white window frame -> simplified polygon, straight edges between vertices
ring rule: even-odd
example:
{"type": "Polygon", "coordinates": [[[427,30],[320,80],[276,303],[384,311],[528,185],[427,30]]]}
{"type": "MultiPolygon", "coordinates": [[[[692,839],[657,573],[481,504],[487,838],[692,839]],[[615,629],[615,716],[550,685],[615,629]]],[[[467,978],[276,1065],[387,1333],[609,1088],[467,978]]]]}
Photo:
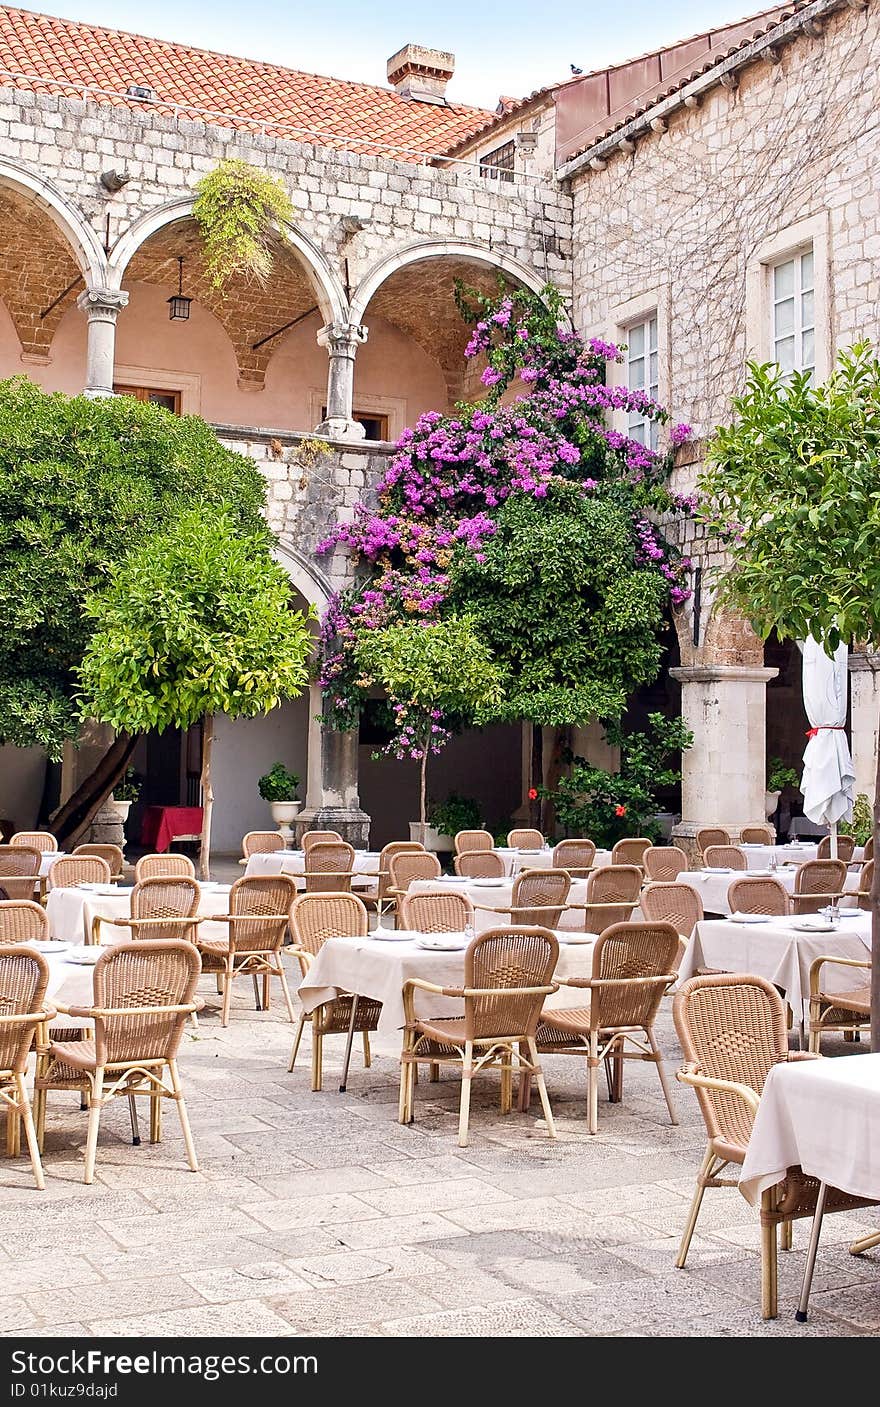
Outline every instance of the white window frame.
{"type": "MultiPolygon", "coordinates": [[[[657,289],[636,296],[610,310],[606,330],[606,339],[618,345],[628,343],[630,329],[656,318],[657,338],[657,375],[655,397],[661,404],[667,404],[669,397],[669,364],[668,299],[665,290],[657,289]]],[[[609,385],[629,385],[628,353],[624,353],[624,362],[609,364],[607,371],[609,385]]],[[[626,435],[631,435],[630,415],[623,410],[613,414],[613,428],[626,435]]],[[[652,422],[647,422],[654,433],[648,441],[651,447],[662,451],[664,447],[665,427],[652,422]]]]}
{"type": "Polygon", "coordinates": [[[828,377],[833,360],[833,350],[830,311],[830,247],[828,214],[824,212],[781,229],[761,243],[746,267],[746,358],[764,362],[776,362],[774,303],[774,270],[789,260],[798,258],[812,248],[813,272],[814,382],[821,383],[828,377]]]}
{"type": "MultiPolygon", "coordinates": [[[[627,350],[625,354],[626,384],[630,390],[644,390],[653,400],[659,400],[659,321],[656,312],[648,312],[646,317],[630,324],[626,331],[627,350]],[[641,328],[643,334],[643,347],[640,355],[634,357],[632,347],[633,334],[641,328]],[[642,385],[637,387],[632,384],[633,364],[642,362],[642,385]]],[[[629,437],[656,451],[659,446],[659,424],[638,411],[629,411],[627,429],[629,437]]]]}
{"type": "Polygon", "coordinates": [[[781,344],[790,340],[793,344],[792,365],[786,369],[794,372],[809,371],[815,380],[815,257],[812,243],[793,254],[769,265],[771,318],[771,335],[773,346],[773,360],[782,368],[780,354],[781,344]],[[776,286],[778,272],[789,266],[793,273],[791,294],[780,297],[776,286]],[[790,331],[779,330],[779,309],[789,302],[792,306],[792,323],[790,331]],[[813,343],[812,356],[808,362],[804,357],[804,339],[808,333],[812,334],[813,343]],[[807,294],[812,298],[812,312],[807,320],[804,316],[804,305],[807,294]],[[804,262],[808,257],[812,266],[808,284],[804,283],[804,262]]]}

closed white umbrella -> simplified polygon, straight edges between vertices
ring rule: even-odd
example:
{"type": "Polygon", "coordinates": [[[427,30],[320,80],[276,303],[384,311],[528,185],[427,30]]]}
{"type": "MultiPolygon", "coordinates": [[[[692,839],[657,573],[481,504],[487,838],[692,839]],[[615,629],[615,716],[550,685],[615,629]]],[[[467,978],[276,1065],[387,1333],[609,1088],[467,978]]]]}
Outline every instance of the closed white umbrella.
{"type": "Polygon", "coordinates": [[[817,824],[826,824],[830,827],[832,856],[837,856],[837,823],[852,819],[855,777],[850,750],[845,729],[847,708],[848,646],[841,642],[832,659],[816,640],[809,636],[800,646],[802,653],[804,706],[810,725],[801,786],[805,815],[817,824]]]}

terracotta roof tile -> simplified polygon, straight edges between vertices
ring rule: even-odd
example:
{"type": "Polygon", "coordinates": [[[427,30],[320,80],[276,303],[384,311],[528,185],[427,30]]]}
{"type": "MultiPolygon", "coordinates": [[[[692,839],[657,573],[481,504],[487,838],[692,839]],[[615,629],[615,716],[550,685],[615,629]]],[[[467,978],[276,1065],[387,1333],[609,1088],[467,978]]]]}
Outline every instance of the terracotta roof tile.
{"type": "Polygon", "coordinates": [[[489,115],[485,110],[457,104],[440,105],[407,100],[387,88],[293,70],[279,66],[0,5],[0,79],[20,88],[83,95],[84,86],[103,91],[87,94],[94,101],[142,108],[144,104],[125,95],[129,85],[147,86],[154,90],[158,112],[176,103],[216,125],[264,131],[270,135],[410,161],[445,151],[485,124],[489,115]]]}

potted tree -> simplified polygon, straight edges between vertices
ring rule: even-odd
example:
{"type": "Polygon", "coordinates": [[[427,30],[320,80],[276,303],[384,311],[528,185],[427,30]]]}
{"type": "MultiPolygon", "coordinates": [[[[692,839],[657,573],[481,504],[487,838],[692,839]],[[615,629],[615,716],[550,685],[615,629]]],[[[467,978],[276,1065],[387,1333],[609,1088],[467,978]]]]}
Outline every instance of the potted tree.
{"type": "Polygon", "coordinates": [[[788,786],[798,790],[800,779],[798,772],[793,768],[786,766],[780,758],[771,758],[768,764],[767,789],[765,795],[765,813],[768,820],[776,812],[782,792],[788,786]]]}
{"type": "MultiPolygon", "coordinates": [[[[423,843],[426,849],[442,853],[454,850],[454,837],[458,831],[468,829],[479,829],[482,825],[479,804],[474,800],[451,793],[443,803],[433,805],[430,810],[423,843]]],[[[410,840],[421,840],[421,823],[410,822],[410,840]]]]}
{"type": "Polygon", "coordinates": [[[301,803],[295,798],[300,778],[280,761],[275,763],[269,771],[258,779],[258,787],[261,797],[270,803],[272,818],[285,841],[289,846],[293,839],[291,824],[300,809],[301,803]]]}

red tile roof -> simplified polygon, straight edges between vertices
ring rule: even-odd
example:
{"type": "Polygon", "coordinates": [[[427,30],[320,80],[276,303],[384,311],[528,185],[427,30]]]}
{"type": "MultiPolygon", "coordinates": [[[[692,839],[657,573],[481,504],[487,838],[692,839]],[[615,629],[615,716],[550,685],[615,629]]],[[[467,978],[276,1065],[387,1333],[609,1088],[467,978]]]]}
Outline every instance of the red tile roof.
{"type": "Polygon", "coordinates": [[[444,152],[487,122],[489,112],[458,104],[442,105],[407,100],[387,88],[317,75],[256,61],[0,5],[0,82],[20,88],[82,96],[84,87],[102,91],[84,94],[93,101],[166,111],[175,104],[215,125],[244,128],[296,140],[409,161],[444,152]],[[158,101],[151,105],[126,97],[126,89],[133,84],[152,88],[158,101]]]}

